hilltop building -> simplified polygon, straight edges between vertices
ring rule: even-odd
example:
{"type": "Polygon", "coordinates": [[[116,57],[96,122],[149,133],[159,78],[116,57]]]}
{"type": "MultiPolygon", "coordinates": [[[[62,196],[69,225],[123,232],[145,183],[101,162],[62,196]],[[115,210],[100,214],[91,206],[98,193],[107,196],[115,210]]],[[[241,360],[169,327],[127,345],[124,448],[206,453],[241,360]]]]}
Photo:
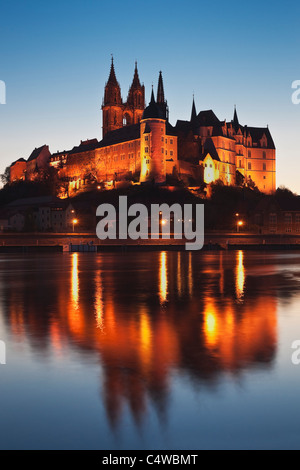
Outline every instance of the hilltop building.
{"type": "Polygon", "coordinates": [[[169,109],[165,96],[162,72],[159,75],[156,98],[152,89],[149,105],[145,108],[145,88],[140,82],[137,65],[135,63],[134,76],[128,94],[126,102],[122,101],[121,89],[116,77],[113,59],[112,59],[109,77],[105,87],[102,108],[102,140],[95,139],[83,141],[71,150],[51,154],[47,145],[35,150],[27,161],[21,159],[11,165],[10,172],[11,182],[26,178],[30,180],[38,178],[42,170],[52,167],[57,169],[59,177],[64,184],[61,196],[71,195],[79,191],[85,191],[93,185],[100,187],[114,187],[119,181],[131,181],[136,183],[169,184],[168,179],[178,179],[190,186],[211,183],[220,179],[225,185],[247,184],[256,186],[263,192],[270,193],[276,190],[276,152],[274,143],[268,127],[251,127],[240,124],[236,109],[232,120],[228,122],[219,120],[212,110],[205,110],[197,114],[195,103],[193,98],[190,120],[178,120],[173,127],[169,121],[169,109]]]}

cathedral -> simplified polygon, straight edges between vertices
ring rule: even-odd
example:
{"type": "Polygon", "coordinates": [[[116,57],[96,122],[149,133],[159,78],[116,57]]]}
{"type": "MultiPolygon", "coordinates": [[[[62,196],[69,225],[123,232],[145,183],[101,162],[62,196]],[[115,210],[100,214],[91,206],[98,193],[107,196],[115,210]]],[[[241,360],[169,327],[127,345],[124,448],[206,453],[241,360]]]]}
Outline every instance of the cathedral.
{"type": "Polygon", "coordinates": [[[250,127],[240,124],[235,108],[232,121],[220,121],[211,109],[197,113],[195,103],[193,98],[190,120],[177,120],[174,127],[169,121],[169,110],[165,96],[162,72],[159,73],[157,92],[152,89],[150,103],[145,107],[145,87],[141,84],[136,62],[132,84],[129,89],[126,102],[122,100],[121,89],[115,73],[114,62],[112,58],[109,76],[105,86],[102,108],[102,140],[95,139],[83,141],[71,150],[51,154],[47,145],[33,151],[28,160],[20,159],[10,166],[10,178],[11,182],[21,179],[37,179],[42,171],[50,167],[56,168],[61,181],[65,183],[61,196],[73,195],[80,191],[88,190],[95,183],[99,189],[115,187],[123,182],[138,184],[150,184],[171,185],[180,180],[188,186],[204,186],[218,180],[227,185],[256,185],[261,192],[270,193],[276,190],[275,147],[269,128],[250,127]]]}

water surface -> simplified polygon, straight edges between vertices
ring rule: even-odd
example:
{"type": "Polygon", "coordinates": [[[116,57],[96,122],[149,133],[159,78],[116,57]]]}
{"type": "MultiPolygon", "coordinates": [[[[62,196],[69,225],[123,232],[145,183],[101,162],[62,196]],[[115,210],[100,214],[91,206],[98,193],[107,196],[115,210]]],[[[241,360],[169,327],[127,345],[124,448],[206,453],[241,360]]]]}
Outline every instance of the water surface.
{"type": "Polygon", "coordinates": [[[0,255],[0,339],[6,342],[7,365],[0,365],[1,402],[0,407],[0,449],[147,449],[300,448],[299,392],[300,388],[300,367],[292,364],[292,342],[300,337],[300,253],[252,253],[239,251],[214,253],[177,253],[173,252],[110,254],[0,255]]]}

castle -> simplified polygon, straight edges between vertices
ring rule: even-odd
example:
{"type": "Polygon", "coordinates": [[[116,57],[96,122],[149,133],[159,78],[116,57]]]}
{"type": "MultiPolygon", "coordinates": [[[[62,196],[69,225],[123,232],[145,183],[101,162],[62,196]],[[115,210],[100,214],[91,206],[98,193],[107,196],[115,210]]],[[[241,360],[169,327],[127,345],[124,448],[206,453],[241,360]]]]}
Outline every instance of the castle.
{"type": "Polygon", "coordinates": [[[112,59],[109,77],[105,87],[102,109],[102,140],[95,139],[83,141],[71,150],[51,154],[47,145],[34,150],[28,160],[20,159],[10,166],[10,182],[22,179],[35,180],[44,171],[50,168],[55,168],[62,184],[61,197],[75,194],[97,184],[98,189],[113,187],[119,182],[125,181],[143,184],[147,183],[167,185],[168,181],[181,180],[188,186],[195,186],[220,180],[227,185],[246,184],[250,186],[254,184],[263,192],[270,193],[276,190],[275,146],[268,127],[262,128],[240,125],[236,109],[233,118],[230,122],[220,121],[211,109],[197,114],[193,98],[190,120],[178,120],[175,126],[170,125],[168,104],[165,97],[162,73],[159,74],[157,93],[155,98],[153,86],[149,105],[145,108],[145,88],[140,82],[137,65],[135,64],[134,77],[127,96],[127,101],[123,102],[112,59]]]}

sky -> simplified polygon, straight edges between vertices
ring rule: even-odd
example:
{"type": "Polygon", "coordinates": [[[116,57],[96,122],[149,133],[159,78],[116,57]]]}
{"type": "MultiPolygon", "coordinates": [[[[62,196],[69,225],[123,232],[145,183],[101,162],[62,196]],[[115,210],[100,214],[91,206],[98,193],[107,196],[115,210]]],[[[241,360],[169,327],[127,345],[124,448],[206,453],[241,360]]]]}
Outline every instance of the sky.
{"type": "Polygon", "coordinates": [[[105,83],[108,78],[112,53],[117,78],[121,86],[122,95],[125,100],[133,77],[135,60],[137,60],[140,79],[146,87],[146,103],[150,101],[151,85],[157,86],[158,74],[162,70],[166,97],[170,111],[170,121],[174,126],[177,119],[189,119],[194,93],[197,111],[212,109],[220,120],[232,120],[235,104],[241,124],[260,127],[269,126],[277,149],[277,186],[284,185],[300,195],[300,104],[292,104],[292,82],[300,79],[300,36],[299,25],[300,3],[295,1],[276,2],[268,1],[235,2],[190,0],[115,1],[89,0],[0,0],[0,79],[6,86],[6,104],[0,104],[0,174],[12,162],[22,157],[27,159],[35,147],[48,144],[51,152],[71,149],[82,140],[102,137],[102,118],[101,107],[105,83]]]}

